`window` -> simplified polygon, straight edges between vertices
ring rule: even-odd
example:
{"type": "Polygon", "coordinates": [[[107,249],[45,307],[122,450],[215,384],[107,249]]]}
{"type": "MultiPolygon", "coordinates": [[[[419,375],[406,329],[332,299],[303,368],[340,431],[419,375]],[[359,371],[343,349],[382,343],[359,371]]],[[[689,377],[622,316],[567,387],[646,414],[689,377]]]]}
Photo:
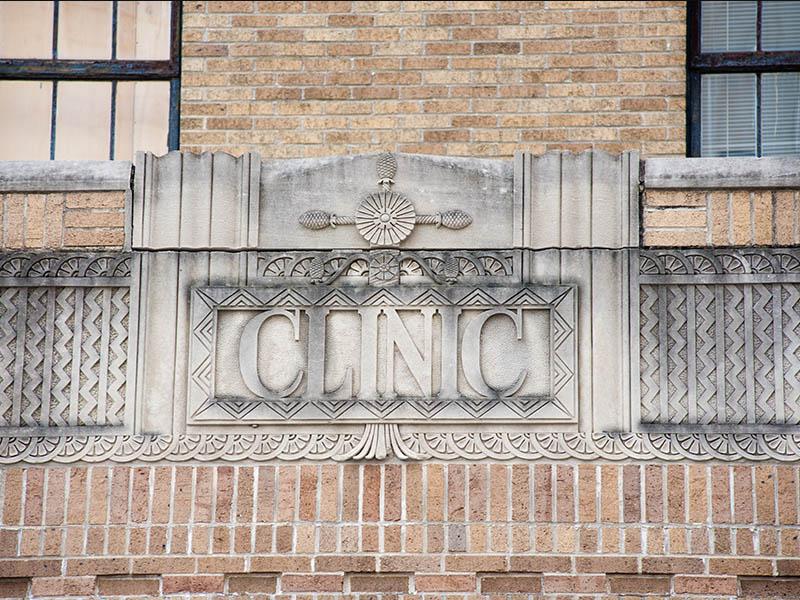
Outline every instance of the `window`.
{"type": "Polygon", "coordinates": [[[724,157],[731,156],[770,156],[800,154],[800,0],[693,0],[688,3],[688,30],[687,145],[690,156],[724,157]]]}
{"type": "Polygon", "coordinates": [[[8,1],[0,1],[0,132],[0,160],[95,159],[131,159],[135,150],[148,150],[159,153],[178,148],[178,123],[180,68],[180,1],[8,1]]]}

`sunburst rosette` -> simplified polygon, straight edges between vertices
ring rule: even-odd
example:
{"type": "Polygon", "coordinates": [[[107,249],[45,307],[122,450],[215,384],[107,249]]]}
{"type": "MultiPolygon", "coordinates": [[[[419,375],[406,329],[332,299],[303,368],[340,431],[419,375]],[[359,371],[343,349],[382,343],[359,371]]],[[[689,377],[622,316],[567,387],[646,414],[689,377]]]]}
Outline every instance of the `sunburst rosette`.
{"type": "Polygon", "coordinates": [[[410,235],[415,225],[416,215],[413,205],[404,195],[390,191],[383,191],[366,196],[360,204],[355,216],[355,222],[358,232],[371,244],[377,246],[392,246],[398,244],[410,235]]]}

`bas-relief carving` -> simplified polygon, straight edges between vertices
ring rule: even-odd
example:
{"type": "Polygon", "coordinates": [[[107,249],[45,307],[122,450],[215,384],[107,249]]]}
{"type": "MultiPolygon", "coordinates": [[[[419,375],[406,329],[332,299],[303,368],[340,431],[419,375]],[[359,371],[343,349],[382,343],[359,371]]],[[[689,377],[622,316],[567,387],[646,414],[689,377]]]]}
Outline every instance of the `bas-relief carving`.
{"type": "Polygon", "coordinates": [[[69,432],[126,431],[131,423],[127,394],[130,254],[117,253],[13,253],[0,259],[0,433],[31,433],[44,431],[56,435],[69,432]]]}
{"type": "Polygon", "coordinates": [[[318,230],[339,225],[354,225],[363,238],[372,246],[395,246],[407,238],[413,230],[416,224],[430,224],[456,230],[468,227],[472,222],[472,217],[461,209],[452,209],[430,215],[418,215],[412,203],[405,195],[392,191],[397,170],[397,163],[393,154],[385,153],[378,156],[377,165],[378,185],[382,188],[380,192],[367,194],[358,205],[355,216],[339,216],[320,210],[311,210],[300,215],[298,222],[304,227],[311,230],[318,230]]]}
{"type": "Polygon", "coordinates": [[[193,333],[189,348],[193,382],[190,391],[191,423],[238,421],[248,423],[323,421],[363,422],[377,419],[397,421],[441,420],[475,422],[534,420],[572,422],[577,414],[575,369],[576,351],[574,287],[546,286],[465,288],[460,286],[391,288],[309,286],[286,288],[199,288],[193,292],[193,333]]]}
{"type": "MultiPolygon", "coordinates": [[[[423,189],[422,171],[408,170],[409,165],[425,163],[427,157],[401,157],[403,185],[393,190],[392,160],[387,157],[357,157],[350,162],[330,163],[319,182],[329,181],[336,197],[348,198],[347,211],[325,200],[327,191],[317,184],[312,172],[302,174],[293,166],[282,184],[281,166],[266,166],[266,182],[259,187],[259,161],[253,157],[238,159],[217,155],[178,160],[173,156],[149,159],[148,170],[137,169],[139,190],[147,189],[147,172],[157,172],[159,201],[137,214],[149,233],[180,231],[177,238],[162,242],[168,247],[190,247],[194,251],[185,257],[189,269],[167,267],[171,260],[163,253],[151,252],[152,263],[142,259],[141,275],[153,278],[152,273],[176,271],[178,295],[173,297],[175,285],[159,288],[157,279],[149,280],[150,294],[164,295],[157,305],[174,308],[168,314],[179,323],[173,347],[192,347],[192,363],[182,366],[188,358],[176,356],[174,381],[160,376],[149,380],[158,383],[158,390],[142,390],[141,397],[148,402],[154,391],[166,399],[165,407],[179,401],[181,390],[199,387],[207,392],[191,398],[185,412],[174,413],[192,428],[189,433],[181,433],[179,425],[172,434],[148,435],[116,435],[118,421],[125,432],[130,429],[131,420],[116,411],[115,386],[122,380],[120,390],[129,395],[133,378],[126,384],[115,371],[124,372],[124,353],[106,364],[96,344],[88,352],[81,347],[86,339],[115,340],[125,349],[124,334],[117,331],[120,325],[133,328],[127,335],[136,340],[135,323],[128,323],[120,305],[128,302],[122,297],[114,299],[114,294],[127,294],[128,277],[127,256],[110,255],[97,262],[98,255],[41,258],[5,257],[0,265],[0,303],[6,295],[23,293],[27,297],[40,295],[29,308],[16,300],[0,316],[0,333],[5,319],[15,335],[19,326],[26,330],[23,338],[15,337],[10,344],[14,354],[0,350],[0,363],[6,371],[22,350],[26,360],[13,364],[12,371],[24,374],[21,379],[0,372],[0,384],[11,380],[21,391],[17,408],[0,412],[19,419],[20,427],[0,429],[0,462],[68,462],[188,460],[380,460],[384,459],[503,460],[573,459],[578,460],[767,460],[794,461],[800,454],[800,438],[785,429],[798,423],[798,379],[800,348],[797,250],[698,251],[694,250],[650,252],[617,248],[623,262],[629,254],[641,262],[641,268],[630,267],[630,284],[614,279],[620,269],[590,248],[596,242],[605,248],[627,239],[635,229],[635,174],[630,155],[622,158],[596,153],[589,155],[525,156],[516,163],[518,186],[513,200],[502,187],[508,179],[504,167],[491,167],[462,186],[448,176],[465,165],[430,159],[434,170],[447,184],[423,189]],[[432,398],[441,386],[441,311],[462,310],[455,292],[471,285],[490,296],[493,301],[480,306],[474,316],[500,310],[486,319],[502,322],[513,339],[516,335],[519,307],[508,306],[509,296],[497,295],[498,290],[525,289],[521,282],[530,281],[544,289],[559,287],[540,284],[565,281],[575,284],[572,300],[578,311],[572,329],[578,354],[568,380],[578,391],[580,403],[589,398],[593,413],[586,420],[586,407],[575,402],[559,427],[566,430],[548,433],[546,424],[554,421],[542,416],[558,404],[552,395],[543,402],[533,394],[521,396],[528,405],[521,414],[509,408],[520,395],[496,393],[497,398],[482,398],[480,379],[501,388],[479,361],[470,365],[469,350],[465,367],[481,374],[471,380],[463,373],[464,349],[457,346],[459,378],[458,397],[445,400],[445,411],[458,404],[467,407],[457,419],[442,419],[428,411],[438,403],[432,398]],[[221,321],[196,328],[198,315],[221,312],[213,306],[218,298],[198,311],[199,304],[193,303],[189,317],[189,298],[204,293],[209,285],[228,285],[226,294],[251,293],[258,303],[223,309],[246,317],[234,328],[248,326],[255,341],[277,325],[287,337],[281,338],[296,354],[293,368],[271,370],[276,363],[266,352],[266,362],[258,358],[264,351],[259,343],[235,344],[234,357],[249,364],[248,382],[240,382],[247,394],[259,396],[228,400],[207,393],[214,370],[203,367],[203,352],[210,356],[216,352],[195,350],[228,325],[221,321]],[[359,322],[367,311],[376,310],[384,331],[376,346],[385,348],[385,340],[391,320],[392,365],[405,371],[390,383],[430,386],[431,397],[410,395],[384,398],[369,394],[360,400],[361,364],[332,365],[334,377],[325,375],[328,364],[319,348],[313,348],[309,360],[307,331],[312,321],[319,327],[320,313],[341,312],[337,316],[354,320],[355,339],[363,342],[359,322]],[[344,244],[338,236],[328,246],[325,237],[348,229],[363,244],[372,241],[361,237],[357,227],[328,228],[340,219],[351,219],[355,226],[358,200],[376,194],[368,185],[362,188],[347,165],[375,166],[378,162],[380,193],[396,193],[423,204],[424,216],[414,211],[411,233],[391,246],[382,246],[380,237],[367,248],[349,251],[358,244],[344,244]],[[296,183],[294,200],[303,195],[292,218],[295,227],[304,228],[298,221],[303,213],[316,210],[328,213],[327,221],[317,215],[314,222],[325,223],[324,229],[306,230],[320,238],[308,247],[321,250],[286,250],[292,243],[271,247],[263,243],[264,221],[275,216],[275,191],[296,183]],[[59,317],[59,293],[74,288],[91,297],[78,308],[74,294],[67,302],[71,310],[89,317],[88,325],[81,319],[79,337],[72,331],[66,347],[73,350],[68,376],[77,374],[79,385],[69,389],[70,398],[78,398],[77,404],[64,403],[51,389],[61,376],[44,368],[58,363],[59,328],[37,330],[42,303],[47,324],[52,306],[53,324],[66,318],[67,328],[75,326],[74,316],[59,317]],[[592,431],[592,423],[625,423],[612,413],[628,410],[617,406],[624,397],[600,397],[599,390],[614,390],[628,383],[633,386],[630,424],[637,432],[592,431]],[[630,345],[623,336],[609,346],[604,339],[624,327],[624,322],[604,311],[628,304],[620,289],[630,289],[632,332],[630,345]],[[165,201],[175,190],[193,211],[178,211],[179,223],[173,219],[165,230],[159,211],[170,211],[173,203],[165,201]],[[463,231],[447,227],[446,219],[471,220],[452,212],[460,209],[459,192],[478,219],[463,231]],[[417,297],[397,298],[425,289],[443,293],[435,305],[408,305],[417,297]],[[213,240],[230,239],[231,255],[207,256],[203,263],[203,248],[219,245],[213,240]],[[227,223],[207,216],[227,210],[229,203],[239,217],[231,234],[227,223]],[[469,239],[486,240],[486,224],[497,224],[497,243],[470,247],[469,239]],[[41,414],[79,415],[66,426],[52,419],[47,429],[41,428],[41,414]],[[559,241],[550,242],[546,214],[559,214],[559,241]],[[323,411],[307,395],[308,385],[318,386],[326,397],[323,411]],[[534,253],[526,247],[557,248],[564,244],[579,249],[559,255],[554,263],[551,249],[534,253]],[[439,353],[431,365],[429,384],[426,323],[430,323],[430,343],[439,353]],[[481,413],[481,405],[511,411],[493,421],[481,413]],[[366,300],[373,294],[391,294],[395,299],[386,304],[370,305],[366,300]],[[219,426],[224,423],[248,423],[266,428],[258,432],[219,426]],[[336,291],[341,305],[317,304],[326,293],[336,291]],[[595,356],[601,348],[620,347],[623,356],[595,356]],[[432,198],[445,198],[441,216],[430,210],[432,198]],[[629,344],[631,353],[633,380],[625,376],[629,344]],[[404,319],[403,310],[415,311],[416,326],[404,319]],[[211,227],[210,239],[193,237],[195,230],[202,232],[211,227]],[[475,198],[484,194],[486,210],[476,208],[475,198]],[[407,419],[397,418],[398,409],[416,412],[407,419]],[[258,190],[272,199],[259,208],[258,190]],[[441,227],[413,227],[438,220],[441,227]],[[99,390],[112,387],[101,404],[99,390]],[[274,305],[267,304],[284,292],[284,299],[274,305]],[[236,186],[236,194],[227,193],[229,181],[236,186]],[[724,360],[708,361],[708,355],[724,356],[724,360]],[[422,414],[414,406],[423,406],[417,399],[426,398],[422,414]],[[297,410],[307,424],[288,413],[297,410]],[[339,172],[345,175],[341,181],[329,178],[339,172]],[[336,216],[332,223],[333,214],[353,214],[353,218],[336,216]],[[189,387],[178,383],[184,373],[189,387]],[[477,194],[469,182],[483,187],[477,194]],[[76,341],[80,358],[74,364],[76,341]],[[571,422],[580,417],[580,430],[571,422]],[[432,217],[433,221],[419,221],[421,216],[432,217]],[[455,428],[449,425],[460,420],[463,424],[455,428]],[[258,416],[258,411],[270,413],[269,417],[258,416]],[[343,376],[350,366],[351,379],[343,376]],[[584,215],[571,220],[564,215],[584,215]],[[320,193],[308,193],[317,185],[320,193]],[[525,221],[521,224],[516,220],[519,214],[525,221]],[[91,303],[103,306],[99,312],[91,303]],[[33,356],[32,367],[25,363],[33,356]],[[433,310],[429,321],[426,310],[433,310]],[[614,326],[603,325],[613,319],[614,326]],[[49,396],[40,390],[51,390],[49,396]]],[[[164,321],[161,311],[143,312],[156,328],[176,325],[164,321]]],[[[370,217],[393,225],[393,215],[382,221],[384,206],[370,217]]],[[[515,376],[522,377],[522,369],[515,370],[503,386],[513,385],[515,376]]],[[[152,239],[141,242],[151,251],[157,246],[152,239]]],[[[386,369],[386,352],[376,360],[386,369]]],[[[463,329],[456,338],[456,346],[464,341],[463,329]]],[[[239,365],[230,371],[241,376],[239,365]]],[[[270,226],[287,226],[280,221],[270,226]]],[[[473,348],[481,345],[467,340],[473,348]]],[[[333,318],[328,325],[338,327],[333,318]]],[[[524,387],[530,372],[522,379],[524,387]]],[[[384,377],[381,390],[387,390],[384,377]]],[[[368,168],[358,172],[366,176],[368,168]]],[[[132,409],[129,401],[124,411],[132,409]]]]}
{"type": "Polygon", "coordinates": [[[723,427],[732,431],[757,431],[783,428],[800,423],[800,255],[797,249],[752,250],[725,250],[642,251],[640,257],[638,319],[639,323],[640,423],[645,428],[686,430],[723,427]]]}

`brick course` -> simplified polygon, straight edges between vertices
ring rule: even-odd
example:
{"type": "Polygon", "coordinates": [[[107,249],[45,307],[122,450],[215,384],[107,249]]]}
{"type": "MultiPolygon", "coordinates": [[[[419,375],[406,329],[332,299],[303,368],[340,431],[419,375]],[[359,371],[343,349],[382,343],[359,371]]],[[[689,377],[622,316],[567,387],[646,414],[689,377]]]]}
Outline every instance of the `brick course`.
{"type": "Polygon", "coordinates": [[[117,249],[122,247],[124,240],[125,192],[70,192],[66,193],[14,193],[0,194],[0,250],[31,250],[85,248],[117,249]]]}
{"type": "Polygon", "coordinates": [[[232,2],[184,1],[181,124],[182,150],[258,151],[265,157],[298,157],[344,154],[384,150],[453,155],[508,157],[516,150],[542,151],[559,147],[579,150],[594,147],[611,150],[638,149],[646,156],[685,154],[685,5],[678,1],[568,1],[302,2],[256,1],[232,2]]]}
{"type": "Polygon", "coordinates": [[[643,244],[650,246],[787,246],[800,244],[800,191],[791,189],[779,190],[721,190],[645,190],[643,197],[643,244]]]}
{"type": "Polygon", "coordinates": [[[800,572],[799,467],[790,465],[608,464],[410,464],[180,466],[9,467],[0,471],[0,592],[10,597],[142,596],[225,597],[248,593],[298,598],[317,592],[338,598],[400,593],[409,598],[430,594],[552,594],[564,599],[586,594],[663,596],[686,594],[699,598],[796,594],[800,572]],[[455,550],[450,541],[454,527],[464,539],[455,550]],[[572,510],[551,510],[567,502],[572,510]],[[359,502],[350,506],[351,488],[359,502]]]}

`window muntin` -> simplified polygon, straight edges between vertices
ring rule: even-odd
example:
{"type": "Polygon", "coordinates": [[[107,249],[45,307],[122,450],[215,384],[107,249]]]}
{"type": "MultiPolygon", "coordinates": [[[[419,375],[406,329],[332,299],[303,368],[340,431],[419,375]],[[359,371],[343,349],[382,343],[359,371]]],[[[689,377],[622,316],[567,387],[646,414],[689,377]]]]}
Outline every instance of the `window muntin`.
{"type": "Polygon", "coordinates": [[[800,0],[695,0],[688,3],[687,149],[690,156],[767,156],[797,154],[800,148],[800,96],[797,84],[800,71],[800,0]]]}
{"type": "Polygon", "coordinates": [[[159,153],[179,147],[180,1],[62,1],[22,2],[0,1],[0,128],[4,133],[0,146],[0,159],[131,159],[135,150],[147,150],[159,153]]]}

